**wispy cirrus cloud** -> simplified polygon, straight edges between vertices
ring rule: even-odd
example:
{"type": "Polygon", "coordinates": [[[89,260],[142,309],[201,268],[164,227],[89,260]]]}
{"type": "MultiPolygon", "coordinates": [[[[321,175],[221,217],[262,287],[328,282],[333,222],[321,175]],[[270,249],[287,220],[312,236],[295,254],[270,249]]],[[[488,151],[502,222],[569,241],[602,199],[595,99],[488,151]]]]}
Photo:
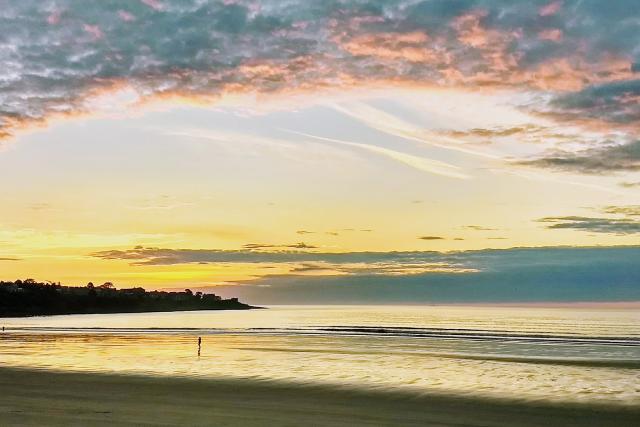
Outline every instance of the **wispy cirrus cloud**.
{"type": "Polygon", "coordinates": [[[347,115],[380,132],[408,140],[418,142],[437,147],[461,152],[472,155],[492,159],[499,159],[499,156],[483,151],[467,147],[460,143],[460,141],[447,137],[446,132],[434,132],[422,127],[391,113],[364,103],[352,103],[344,105],[335,104],[331,107],[344,114],[347,115]]]}
{"type": "Polygon", "coordinates": [[[527,125],[525,126],[504,127],[498,128],[474,128],[465,131],[463,130],[449,131],[448,133],[453,136],[460,137],[469,137],[486,138],[488,139],[505,137],[539,131],[541,127],[533,125],[527,125]]]}
{"type": "Polygon", "coordinates": [[[580,137],[574,132],[572,133],[559,131],[557,127],[552,127],[529,123],[524,123],[517,126],[506,126],[487,128],[474,128],[466,130],[444,130],[439,133],[450,136],[466,142],[477,144],[489,144],[506,140],[516,140],[521,143],[538,144],[547,144],[552,143],[561,144],[565,142],[574,141],[580,137]]]}
{"type": "Polygon", "coordinates": [[[452,178],[463,179],[471,178],[469,176],[461,172],[459,167],[442,161],[430,159],[392,149],[379,146],[343,140],[312,135],[304,133],[289,131],[295,134],[308,138],[361,149],[381,155],[421,171],[452,178]]]}

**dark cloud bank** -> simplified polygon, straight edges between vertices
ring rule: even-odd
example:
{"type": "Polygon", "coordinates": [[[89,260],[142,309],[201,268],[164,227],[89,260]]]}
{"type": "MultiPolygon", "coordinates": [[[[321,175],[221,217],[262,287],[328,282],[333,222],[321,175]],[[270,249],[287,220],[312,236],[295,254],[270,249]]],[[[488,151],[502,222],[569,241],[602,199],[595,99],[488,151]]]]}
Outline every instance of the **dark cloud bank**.
{"type": "Polygon", "coordinates": [[[294,304],[451,303],[610,301],[640,301],[640,247],[615,247],[611,248],[532,248],[472,251],[446,254],[430,252],[351,253],[343,254],[260,254],[243,251],[187,251],[164,249],[159,259],[148,253],[135,255],[126,251],[95,254],[104,258],[139,260],[143,258],[149,263],[222,262],[300,262],[319,261],[348,264],[358,261],[369,265],[390,264],[442,263],[467,268],[465,273],[456,268],[450,272],[434,272],[413,274],[416,270],[408,269],[409,274],[381,274],[374,266],[371,271],[363,270],[339,276],[269,276],[240,285],[212,287],[208,290],[227,296],[238,296],[253,304],[294,304]]]}
{"type": "Polygon", "coordinates": [[[589,301],[640,301],[640,248],[611,248],[607,249],[523,249],[496,251],[480,251],[463,256],[467,261],[481,267],[482,271],[474,273],[452,274],[431,274],[403,276],[275,277],[268,277],[248,286],[215,288],[215,292],[230,295],[236,294],[253,303],[265,304],[300,303],[354,304],[427,303],[554,302],[589,301]]]}

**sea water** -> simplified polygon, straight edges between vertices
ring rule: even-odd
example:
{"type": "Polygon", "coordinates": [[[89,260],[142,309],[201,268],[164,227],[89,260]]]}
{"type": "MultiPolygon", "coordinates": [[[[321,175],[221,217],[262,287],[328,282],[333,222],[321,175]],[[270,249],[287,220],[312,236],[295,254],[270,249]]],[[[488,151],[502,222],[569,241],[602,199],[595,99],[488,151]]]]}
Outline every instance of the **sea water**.
{"type": "Polygon", "coordinates": [[[605,402],[624,405],[640,405],[640,311],[634,308],[437,306],[276,306],[262,310],[80,315],[0,319],[5,330],[0,336],[0,366],[76,371],[213,378],[242,378],[336,385],[374,389],[395,389],[415,392],[514,398],[524,400],[605,402]],[[203,337],[199,356],[197,337],[203,337]]]}

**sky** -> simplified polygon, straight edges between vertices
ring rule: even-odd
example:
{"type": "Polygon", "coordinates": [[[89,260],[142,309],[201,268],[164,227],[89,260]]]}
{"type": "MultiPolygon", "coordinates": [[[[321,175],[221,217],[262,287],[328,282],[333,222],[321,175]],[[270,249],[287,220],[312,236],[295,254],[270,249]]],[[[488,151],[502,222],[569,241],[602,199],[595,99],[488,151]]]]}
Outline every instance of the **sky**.
{"type": "Polygon", "coordinates": [[[493,0],[216,0],[0,0],[0,275],[2,279],[32,278],[78,285],[111,281],[118,287],[142,286],[149,289],[194,288],[268,302],[358,301],[549,300],[639,299],[637,277],[640,212],[640,5],[636,0],[571,0],[514,2],[493,0]],[[561,253],[567,274],[552,269],[561,253]],[[548,284],[561,282],[574,287],[563,293],[548,284]],[[515,293],[508,287],[528,276],[515,293]],[[475,290],[459,284],[486,283],[475,290]]]}

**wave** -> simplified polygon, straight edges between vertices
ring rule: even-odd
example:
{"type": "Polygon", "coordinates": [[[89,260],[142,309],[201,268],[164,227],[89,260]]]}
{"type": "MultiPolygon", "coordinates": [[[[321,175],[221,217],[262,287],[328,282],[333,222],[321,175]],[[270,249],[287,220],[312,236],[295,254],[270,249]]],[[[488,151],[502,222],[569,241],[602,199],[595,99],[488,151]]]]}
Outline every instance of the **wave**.
{"type": "Polygon", "coordinates": [[[523,333],[495,330],[453,329],[433,328],[401,327],[340,326],[339,326],[318,327],[317,330],[332,333],[363,335],[391,336],[425,338],[445,338],[479,340],[503,340],[536,343],[545,343],[554,342],[568,344],[574,344],[640,346],[640,338],[631,337],[570,335],[531,333],[523,333]]]}
{"type": "Polygon", "coordinates": [[[640,369],[640,337],[566,335],[485,330],[405,327],[359,326],[331,325],[299,328],[119,328],[93,327],[11,327],[6,329],[8,336],[33,335],[92,335],[183,335],[187,336],[202,335],[247,335],[344,337],[368,337],[384,343],[383,349],[378,345],[366,345],[366,351],[347,348],[342,344],[326,349],[304,346],[296,348],[242,346],[243,350],[294,352],[305,353],[379,354],[384,355],[390,354],[516,363],[640,369]],[[404,345],[407,341],[394,341],[401,338],[425,342],[424,345],[408,348],[404,345]],[[536,354],[521,354],[521,344],[534,346],[536,354]],[[456,341],[455,348],[444,343],[456,341]],[[467,352],[453,351],[468,347],[467,352]],[[464,342],[470,345],[459,346],[464,342]]]}
{"type": "Polygon", "coordinates": [[[53,327],[37,326],[29,327],[6,327],[6,332],[76,333],[80,332],[92,333],[126,333],[157,334],[161,333],[172,334],[186,333],[213,334],[288,334],[339,335],[393,337],[422,338],[459,339],[474,340],[491,340],[536,343],[580,344],[628,346],[635,347],[640,346],[640,339],[633,336],[601,336],[512,332],[501,330],[484,330],[453,328],[429,328],[407,327],[365,326],[331,326],[288,328],[207,328],[185,327],[174,328],[168,327],[124,328],[102,327],[53,327]]]}

